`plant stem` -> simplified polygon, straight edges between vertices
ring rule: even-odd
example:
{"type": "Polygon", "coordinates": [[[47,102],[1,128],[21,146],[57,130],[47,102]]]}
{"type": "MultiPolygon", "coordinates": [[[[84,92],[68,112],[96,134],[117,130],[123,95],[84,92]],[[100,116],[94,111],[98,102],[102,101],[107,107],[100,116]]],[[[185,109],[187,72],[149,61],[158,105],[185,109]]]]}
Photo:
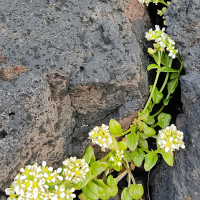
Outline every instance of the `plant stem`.
{"type": "Polygon", "coordinates": [[[102,162],[106,161],[111,153],[115,152],[113,150],[111,151],[101,159],[98,161],[102,162]]]}
{"type": "Polygon", "coordinates": [[[162,113],[163,108],[164,110],[165,105],[163,105],[160,110],[151,117],[152,118],[153,118],[159,114],[160,114],[161,111],[162,113]]]}
{"type": "MultiPolygon", "coordinates": [[[[164,83],[163,84],[160,90],[161,94],[164,89],[167,83],[169,76],[169,72],[167,72],[164,83]]],[[[168,67],[172,68],[171,67],[173,59],[171,56],[168,67]]]]}
{"type": "Polygon", "coordinates": [[[123,159],[122,163],[123,161],[123,164],[131,178],[132,181],[135,186],[135,183],[136,185],[135,180],[130,170],[126,164],[126,163],[123,159]]]}
{"type": "Polygon", "coordinates": [[[143,111],[144,113],[147,108],[150,102],[152,97],[157,83],[159,76],[160,72],[158,70],[157,72],[156,79],[155,79],[153,87],[149,98],[147,102],[143,111]]]}
{"type": "Polygon", "coordinates": [[[142,146],[143,145],[139,145],[146,153],[150,153],[150,151],[142,146]]]}

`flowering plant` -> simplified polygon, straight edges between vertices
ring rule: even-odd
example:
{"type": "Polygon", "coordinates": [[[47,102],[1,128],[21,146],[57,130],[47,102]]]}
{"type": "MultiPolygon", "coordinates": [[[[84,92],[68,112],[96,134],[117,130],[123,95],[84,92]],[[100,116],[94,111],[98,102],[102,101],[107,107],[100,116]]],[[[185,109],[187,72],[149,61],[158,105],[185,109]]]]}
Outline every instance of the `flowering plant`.
{"type": "MultiPolygon", "coordinates": [[[[156,64],[150,64],[146,70],[156,69],[157,74],[153,85],[150,85],[150,96],[144,108],[138,113],[138,117],[134,121],[128,130],[123,131],[120,124],[115,119],[110,119],[109,126],[103,125],[100,127],[97,126],[89,132],[89,139],[95,144],[99,145],[103,151],[110,149],[109,153],[99,160],[96,160],[93,149],[90,145],[87,149],[81,160],[74,157],[68,158],[63,161],[63,166],[55,170],[51,167],[46,166],[46,161],[40,166],[36,163],[21,169],[19,174],[15,178],[10,187],[5,190],[6,194],[9,195],[8,200],[72,200],[76,197],[75,190],[82,190],[82,192],[78,197],[82,200],[98,200],[96,199],[108,200],[111,196],[115,196],[118,192],[117,184],[120,179],[127,174],[129,179],[128,187],[124,188],[121,195],[121,200],[138,200],[143,196],[144,190],[142,184],[137,185],[131,172],[131,166],[135,166],[140,167],[144,160],[144,169],[149,172],[156,163],[158,158],[158,154],[161,154],[163,158],[168,165],[173,166],[174,156],[174,151],[180,148],[184,149],[185,147],[183,140],[183,133],[177,130],[174,124],[169,126],[171,118],[169,114],[162,112],[165,106],[168,105],[171,95],[176,89],[183,65],[183,62],[175,46],[175,43],[158,25],[154,31],[151,29],[146,35],[147,40],[155,40],[154,49],[150,48],[148,50],[149,54],[154,58],[156,64]],[[157,150],[150,150],[146,139],[151,137],[155,138],[157,143],[157,150]],[[160,73],[167,73],[162,86],[159,90],[156,85],[159,78],[160,73]],[[177,57],[180,62],[180,69],[176,70],[172,68],[172,60],[177,57]],[[111,174],[112,170],[119,171],[126,170],[115,179],[111,174]],[[160,103],[164,104],[156,113],[152,115],[154,105],[160,103]],[[161,128],[157,136],[154,128],[158,126],[161,128]],[[167,85],[167,94],[164,98],[163,90],[167,85]],[[121,141],[116,140],[117,137],[122,137],[121,141]]],[[[151,0],[143,0],[142,3],[147,3],[153,1],[151,0]]],[[[162,1],[153,0],[155,3],[162,1]]]]}

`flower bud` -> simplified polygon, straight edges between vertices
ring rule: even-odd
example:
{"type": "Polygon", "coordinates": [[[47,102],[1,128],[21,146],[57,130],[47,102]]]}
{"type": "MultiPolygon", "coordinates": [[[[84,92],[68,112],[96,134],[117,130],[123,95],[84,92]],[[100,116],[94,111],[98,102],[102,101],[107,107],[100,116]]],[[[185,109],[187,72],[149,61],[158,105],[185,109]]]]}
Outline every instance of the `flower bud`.
{"type": "Polygon", "coordinates": [[[150,54],[154,54],[155,52],[152,48],[148,48],[148,53],[150,54]]]}

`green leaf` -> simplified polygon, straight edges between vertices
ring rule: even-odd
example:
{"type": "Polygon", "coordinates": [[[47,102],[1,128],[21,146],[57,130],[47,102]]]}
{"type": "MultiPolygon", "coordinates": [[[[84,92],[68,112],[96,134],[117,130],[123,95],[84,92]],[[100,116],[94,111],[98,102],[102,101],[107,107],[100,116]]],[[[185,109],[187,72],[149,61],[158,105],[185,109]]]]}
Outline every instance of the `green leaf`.
{"type": "Polygon", "coordinates": [[[176,73],[172,73],[170,76],[170,80],[175,78],[180,74],[176,73]]]}
{"type": "Polygon", "coordinates": [[[171,68],[166,66],[162,67],[160,70],[159,68],[159,72],[177,72],[177,70],[171,68]]]}
{"type": "Polygon", "coordinates": [[[149,65],[148,65],[147,69],[148,71],[152,69],[156,69],[161,68],[157,65],[155,64],[151,64],[149,65]]]}
{"type": "Polygon", "coordinates": [[[133,129],[130,134],[126,135],[127,143],[130,150],[133,151],[135,150],[138,144],[139,137],[134,131],[133,129]]]}
{"type": "Polygon", "coordinates": [[[165,161],[169,166],[173,166],[174,158],[174,154],[173,153],[169,153],[168,151],[168,153],[164,152],[162,153],[161,153],[163,157],[163,158],[165,161]]]}
{"type": "Polygon", "coordinates": [[[131,196],[132,196],[132,198],[136,200],[140,199],[143,195],[144,194],[144,190],[142,184],[138,184],[136,185],[132,185],[129,191],[131,196]]]}
{"type": "MultiPolygon", "coordinates": [[[[156,105],[157,104],[162,100],[163,96],[163,94],[156,88],[158,87],[155,87],[154,92],[152,96],[153,101],[156,105]]],[[[153,87],[151,84],[150,88],[150,92],[152,92],[153,87]]]]}
{"type": "Polygon", "coordinates": [[[169,64],[169,60],[170,62],[168,54],[165,52],[162,53],[161,62],[162,64],[168,66],[169,64]]]}
{"type": "Polygon", "coordinates": [[[110,187],[111,192],[110,190],[110,196],[116,196],[118,192],[118,187],[117,186],[114,186],[110,187]]]}
{"type": "Polygon", "coordinates": [[[144,159],[145,154],[143,150],[141,148],[137,148],[135,151],[131,152],[131,156],[133,163],[134,161],[135,166],[140,167],[141,166],[144,159]]]}
{"type": "Polygon", "coordinates": [[[148,144],[146,140],[144,139],[140,139],[139,141],[139,145],[143,148],[148,149],[148,144]]]}
{"type": "Polygon", "coordinates": [[[118,150],[119,146],[118,148],[118,143],[116,139],[114,138],[116,137],[112,137],[112,142],[109,146],[110,151],[111,150],[115,150],[114,151],[118,150]]]}
{"type": "Polygon", "coordinates": [[[157,104],[162,100],[163,96],[163,94],[156,88],[154,91],[152,98],[154,103],[157,104]]]}
{"type": "Polygon", "coordinates": [[[146,121],[148,120],[149,116],[149,112],[147,109],[144,113],[143,110],[140,110],[142,111],[138,113],[138,118],[139,116],[141,120],[146,121]]]}
{"type": "Polygon", "coordinates": [[[163,99],[163,103],[164,105],[168,105],[170,98],[170,97],[167,99],[163,99]]]}
{"type": "Polygon", "coordinates": [[[156,133],[156,132],[153,128],[149,127],[148,126],[147,130],[144,131],[145,135],[148,135],[146,136],[151,137],[155,135],[156,133]]]}
{"type": "Polygon", "coordinates": [[[123,154],[124,155],[124,159],[128,162],[132,161],[131,160],[131,154],[129,150],[125,150],[123,154]]]}
{"type": "Polygon", "coordinates": [[[118,181],[115,177],[114,179],[112,175],[109,175],[107,181],[107,185],[111,187],[114,186],[116,186],[118,183],[118,181]]]}
{"type": "Polygon", "coordinates": [[[145,135],[149,137],[151,137],[155,135],[156,133],[156,131],[152,128],[147,126],[146,123],[142,122],[142,127],[145,135]]]}
{"type": "Polygon", "coordinates": [[[147,171],[151,170],[154,165],[156,164],[158,157],[156,153],[152,152],[149,153],[145,155],[145,160],[144,167],[146,171],[147,171]]]}
{"type": "Polygon", "coordinates": [[[127,188],[124,188],[121,194],[121,200],[133,200],[133,199],[130,194],[129,192],[129,188],[125,187],[127,188]]]}
{"type": "Polygon", "coordinates": [[[164,113],[160,113],[158,117],[158,120],[157,125],[158,125],[162,128],[164,129],[167,125],[168,126],[171,120],[171,115],[169,114],[164,113]]]}
{"type": "Polygon", "coordinates": [[[150,115],[148,121],[145,122],[150,125],[155,123],[155,119],[153,117],[152,119],[150,115]]]}
{"type": "Polygon", "coordinates": [[[81,200],[89,200],[89,199],[85,197],[84,193],[80,193],[82,194],[79,194],[78,198],[81,200]]]}
{"type": "Polygon", "coordinates": [[[176,78],[171,80],[167,83],[167,85],[168,93],[171,94],[174,92],[178,84],[178,80],[176,78]]]}
{"type": "Polygon", "coordinates": [[[82,190],[86,198],[90,199],[91,200],[97,200],[99,196],[98,191],[98,187],[95,183],[91,182],[89,182],[82,190]]]}
{"type": "Polygon", "coordinates": [[[147,136],[142,132],[139,132],[139,137],[142,139],[147,139],[149,137],[147,136]]]}
{"type": "Polygon", "coordinates": [[[86,149],[85,154],[82,159],[84,159],[86,163],[90,164],[89,163],[91,164],[92,163],[96,160],[95,159],[94,152],[92,147],[90,146],[86,149]]]}
{"type": "Polygon", "coordinates": [[[109,187],[106,185],[105,185],[103,181],[98,179],[94,179],[93,181],[98,187],[99,198],[103,200],[108,200],[110,197],[111,196],[110,193],[111,192],[109,187]]]}
{"type": "Polygon", "coordinates": [[[76,185],[76,189],[80,190],[81,189],[87,185],[90,180],[91,176],[91,170],[90,168],[88,172],[87,172],[84,180],[77,183],[76,185]]]}
{"type": "Polygon", "coordinates": [[[109,123],[109,129],[111,133],[112,136],[117,137],[121,136],[123,133],[123,131],[120,124],[116,120],[112,119],[111,119],[109,123]]]}
{"type": "Polygon", "coordinates": [[[151,112],[153,108],[153,104],[151,100],[148,105],[149,114],[151,112]]]}
{"type": "Polygon", "coordinates": [[[127,142],[123,141],[119,141],[121,142],[118,142],[119,150],[121,150],[125,151],[126,150],[128,146],[127,147],[127,142]]]}
{"type": "Polygon", "coordinates": [[[96,176],[103,172],[108,166],[109,165],[105,162],[102,162],[96,161],[94,162],[90,165],[91,169],[91,171],[92,175],[96,176]]]}
{"type": "Polygon", "coordinates": [[[151,55],[154,59],[157,64],[159,64],[158,57],[158,52],[153,53],[155,54],[151,54],[151,55]]]}

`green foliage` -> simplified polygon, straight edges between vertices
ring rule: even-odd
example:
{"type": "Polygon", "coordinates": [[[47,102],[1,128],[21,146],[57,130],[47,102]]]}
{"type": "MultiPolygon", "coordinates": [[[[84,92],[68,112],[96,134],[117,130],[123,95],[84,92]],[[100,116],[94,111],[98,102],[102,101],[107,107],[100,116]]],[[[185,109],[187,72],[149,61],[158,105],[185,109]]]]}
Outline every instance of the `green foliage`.
{"type": "Polygon", "coordinates": [[[109,123],[109,129],[111,133],[111,135],[115,137],[119,137],[119,136],[123,135],[123,131],[120,124],[116,120],[112,119],[111,119],[109,123]]]}
{"type": "Polygon", "coordinates": [[[158,157],[156,153],[152,152],[149,153],[145,155],[145,160],[144,167],[146,171],[147,171],[151,170],[154,165],[156,164],[158,157]]]}
{"type": "Polygon", "coordinates": [[[140,167],[141,166],[144,159],[145,155],[144,151],[140,148],[137,148],[135,151],[131,152],[131,158],[135,165],[135,166],[140,167]]]}
{"type": "Polygon", "coordinates": [[[91,166],[91,171],[92,175],[96,176],[103,172],[108,166],[109,165],[105,162],[96,161],[92,163],[91,166]]]}
{"type": "Polygon", "coordinates": [[[138,200],[143,196],[144,192],[144,190],[142,184],[138,184],[136,185],[132,185],[129,191],[129,192],[133,199],[138,200]]]}
{"type": "Polygon", "coordinates": [[[85,158],[85,162],[89,164],[92,164],[95,160],[94,151],[92,147],[90,145],[86,150],[84,155],[83,158],[84,160],[85,158]]]}
{"type": "Polygon", "coordinates": [[[174,154],[172,153],[166,152],[162,152],[164,153],[161,153],[163,158],[165,161],[169,166],[173,166],[174,158],[174,154]]]}
{"type": "Polygon", "coordinates": [[[158,125],[162,128],[164,129],[167,125],[168,126],[171,120],[171,115],[169,114],[164,113],[160,113],[158,117],[158,120],[157,125],[158,125]]]}
{"type": "MultiPolygon", "coordinates": [[[[154,103],[157,104],[162,100],[163,96],[163,94],[159,91],[157,87],[156,86],[152,97],[154,103]]],[[[152,92],[153,87],[154,86],[150,85],[150,92],[152,92]]]]}
{"type": "Polygon", "coordinates": [[[127,143],[130,150],[133,151],[135,150],[138,144],[139,137],[134,131],[133,129],[130,134],[126,135],[127,143]]]}
{"type": "Polygon", "coordinates": [[[123,189],[121,196],[121,200],[133,200],[133,198],[130,194],[129,191],[129,187],[128,189],[127,187],[123,189]]]}

